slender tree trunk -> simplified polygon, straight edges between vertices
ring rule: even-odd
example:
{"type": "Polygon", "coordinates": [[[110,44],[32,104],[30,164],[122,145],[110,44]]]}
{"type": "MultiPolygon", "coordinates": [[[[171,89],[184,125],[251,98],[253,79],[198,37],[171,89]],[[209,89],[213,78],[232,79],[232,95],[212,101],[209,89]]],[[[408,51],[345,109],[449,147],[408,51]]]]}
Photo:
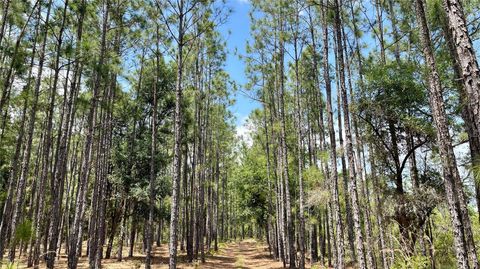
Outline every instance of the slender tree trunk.
{"type": "Polygon", "coordinates": [[[117,257],[117,261],[122,261],[123,257],[123,246],[124,244],[127,226],[127,221],[128,219],[127,214],[128,210],[127,207],[127,199],[123,197],[122,208],[122,218],[121,223],[120,234],[118,244],[117,257]]]}
{"type": "Polygon", "coordinates": [[[430,35],[425,15],[423,0],[415,0],[416,16],[419,24],[420,38],[427,67],[428,72],[429,100],[433,115],[434,122],[437,130],[437,145],[438,143],[441,158],[444,182],[448,206],[453,227],[455,250],[458,269],[470,268],[468,258],[467,246],[465,244],[465,237],[463,229],[461,216],[457,204],[458,195],[456,188],[455,181],[460,181],[456,163],[455,156],[453,150],[452,141],[449,133],[446,116],[443,98],[442,94],[443,90],[437,69],[431,42],[430,35]]]}
{"type": "MultiPolygon", "coordinates": [[[[79,187],[73,224],[70,237],[69,247],[68,264],[69,268],[76,269],[79,257],[78,253],[81,252],[83,228],[83,221],[85,210],[85,205],[88,186],[87,184],[90,172],[90,164],[93,153],[92,152],[92,148],[96,122],[96,115],[99,98],[102,76],[100,72],[96,72],[94,80],[92,96],[90,103],[90,106],[87,118],[87,130],[84,147],[82,166],[79,176],[79,187]]],[[[98,61],[99,68],[103,68],[105,60],[106,48],[106,38],[108,26],[109,6],[109,0],[103,0],[103,17],[100,50],[100,55],[98,61]]]]}
{"type": "MultiPolygon", "coordinates": [[[[332,200],[333,213],[335,222],[335,231],[337,239],[336,259],[335,268],[344,269],[344,253],[343,230],[343,224],[340,212],[340,208],[338,184],[337,159],[336,150],[336,143],[333,119],[332,97],[329,67],[328,59],[329,55],[328,46],[329,48],[328,34],[327,13],[328,11],[325,6],[322,10],[323,30],[323,72],[326,90],[326,101],[328,128],[330,143],[330,166],[331,170],[330,181],[329,183],[332,200]]],[[[332,261],[329,257],[329,263],[332,261]]],[[[327,232],[328,237],[329,232],[327,232]]]]}
{"type": "MultiPolygon", "coordinates": [[[[61,218],[61,211],[64,189],[65,171],[62,165],[66,164],[67,156],[66,147],[67,143],[68,125],[65,129],[65,134],[62,139],[60,134],[58,138],[62,140],[59,142],[57,148],[58,153],[56,162],[52,163],[55,165],[56,172],[54,173],[52,195],[56,197],[53,201],[53,205],[50,216],[51,220],[51,223],[48,234],[49,242],[48,254],[46,255],[47,265],[48,268],[53,268],[55,259],[59,232],[58,230],[61,218]]],[[[55,98],[60,71],[60,60],[63,41],[63,35],[65,28],[67,14],[67,10],[69,2],[70,1],[66,0],[62,12],[62,20],[58,36],[58,41],[56,45],[56,53],[54,69],[54,80],[52,88],[52,95],[49,124],[51,127],[54,110],[55,98]]],[[[60,126],[63,126],[63,120],[65,109],[63,109],[62,113],[60,126]]],[[[66,88],[65,90],[65,101],[66,99],[66,88]]],[[[64,121],[68,124],[68,119],[64,121]]]]}
{"type": "MultiPolygon", "coordinates": [[[[153,100],[151,120],[151,138],[150,161],[150,169],[149,192],[149,214],[146,232],[147,233],[146,237],[147,243],[146,241],[147,248],[146,253],[145,268],[150,269],[152,260],[153,226],[153,219],[155,196],[155,183],[156,173],[155,162],[156,142],[157,108],[157,88],[158,80],[159,72],[158,74],[159,64],[159,54],[158,45],[157,45],[156,56],[156,67],[157,73],[155,76],[155,80],[153,84],[153,100]]],[[[157,43],[159,42],[158,38],[159,30],[157,25],[157,43]]]]}
{"type": "Polygon", "coordinates": [[[169,269],[176,269],[177,247],[178,216],[179,200],[179,190],[181,171],[180,172],[181,164],[181,153],[182,115],[181,109],[182,103],[182,90],[183,68],[183,49],[184,43],[183,39],[184,35],[184,0],[179,0],[178,20],[177,55],[177,72],[175,96],[174,130],[173,173],[172,203],[171,206],[170,234],[169,251],[169,269]]]}
{"type": "MultiPolygon", "coordinates": [[[[136,221],[133,215],[131,217],[130,233],[129,244],[129,252],[128,257],[133,257],[134,252],[135,242],[137,230],[137,219],[136,221]]],[[[135,208],[134,206],[132,211],[135,212],[135,208]]]]}
{"type": "Polygon", "coordinates": [[[355,237],[357,254],[359,266],[361,269],[366,268],[364,246],[360,216],[361,212],[360,211],[357,187],[357,175],[355,167],[355,161],[350,124],[350,114],[348,104],[348,99],[345,82],[343,46],[341,28],[340,8],[341,6],[337,0],[335,2],[335,24],[337,43],[337,49],[339,76],[339,83],[342,102],[342,106],[344,113],[345,140],[349,169],[349,191],[352,204],[353,220],[355,231],[355,237]]]}
{"type": "MultiPolygon", "coordinates": [[[[472,41],[468,32],[465,16],[461,2],[457,0],[444,0],[443,5],[446,12],[448,23],[450,30],[445,29],[447,35],[451,37],[446,39],[452,53],[456,48],[456,53],[451,54],[455,59],[454,69],[456,74],[461,76],[461,82],[463,82],[463,89],[460,93],[463,102],[466,107],[464,114],[466,118],[467,131],[469,134],[472,165],[475,168],[480,165],[480,71],[478,61],[474,49],[472,41]]],[[[470,259],[474,268],[478,268],[479,266],[472,230],[467,207],[464,197],[459,197],[459,201],[461,209],[462,220],[464,227],[468,250],[470,259]]],[[[476,175],[474,180],[476,196],[477,207],[480,208],[480,184],[476,175]]],[[[463,188],[461,182],[456,181],[456,185],[463,188]]]]}
{"type": "MultiPolygon", "coordinates": [[[[280,130],[280,144],[282,171],[284,190],[284,200],[286,216],[285,217],[287,235],[289,268],[296,268],[296,256],[294,234],[294,221],[292,215],[289,181],[288,162],[288,152],[286,138],[287,135],[286,130],[285,99],[285,86],[284,63],[284,58],[285,48],[283,38],[279,38],[279,64],[278,69],[279,83],[278,85],[279,89],[278,98],[279,102],[280,130]]],[[[280,25],[280,32],[283,31],[285,23],[281,17],[283,12],[280,12],[280,17],[279,21],[280,25]]]]}
{"type": "MultiPolygon", "coordinates": [[[[22,180],[25,180],[25,168],[29,169],[24,163],[26,155],[28,154],[28,160],[30,160],[33,134],[34,120],[38,103],[39,89],[35,87],[34,90],[32,103],[30,105],[30,110],[27,111],[28,106],[28,98],[25,99],[22,114],[22,118],[20,132],[18,136],[15,152],[12,162],[11,176],[9,178],[7,194],[3,207],[1,223],[0,224],[0,261],[3,257],[4,249],[6,244],[5,240],[8,240],[7,234],[9,234],[12,217],[12,210],[14,195],[17,192],[21,182],[20,179],[17,180],[19,170],[20,168],[20,175],[24,177],[22,180]],[[30,118],[30,122],[27,126],[27,139],[23,154],[21,154],[22,145],[25,134],[25,124],[27,120],[27,114],[30,118]],[[22,159],[21,163],[18,161],[22,159]]],[[[32,52],[30,63],[27,85],[25,87],[27,93],[29,93],[33,78],[33,72],[35,55],[37,50],[37,40],[39,35],[41,7],[38,7],[34,36],[32,52]]]]}
{"type": "MultiPolygon", "coordinates": [[[[465,99],[466,104],[469,108],[473,122],[470,123],[476,139],[480,136],[480,71],[477,58],[475,53],[473,44],[469,34],[463,8],[461,2],[457,0],[443,0],[443,4],[451,33],[453,46],[457,52],[453,55],[456,59],[461,73],[460,73],[466,94],[469,97],[465,99]]],[[[472,156],[475,161],[479,156],[472,156]]]]}
{"type": "MultiPolygon", "coordinates": [[[[35,122],[35,118],[37,110],[38,100],[42,77],[46,46],[48,35],[48,27],[47,26],[42,34],[44,39],[39,52],[39,63],[36,81],[34,91],[34,99],[31,111],[30,112],[30,121],[28,129],[27,142],[25,149],[24,157],[22,161],[22,167],[20,176],[17,187],[16,198],[12,213],[12,220],[10,228],[10,238],[15,235],[16,227],[20,218],[22,207],[28,172],[31,153],[31,150],[34,132],[35,122]]],[[[45,25],[48,25],[50,17],[51,6],[51,2],[50,0],[47,10],[45,25]]],[[[15,255],[15,244],[10,246],[10,261],[13,262],[15,255]]]]}
{"type": "MultiPolygon", "coordinates": [[[[34,46],[36,46],[36,41],[38,33],[38,29],[39,21],[41,17],[41,9],[40,0],[37,0],[34,4],[26,20],[17,37],[11,57],[10,62],[7,69],[6,74],[3,78],[3,84],[2,93],[0,97],[0,113],[3,113],[5,107],[5,112],[2,118],[1,123],[2,124],[0,138],[0,143],[3,139],[5,130],[7,125],[8,105],[10,98],[11,91],[14,80],[14,73],[15,65],[18,64],[19,52],[21,48],[22,42],[28,26],[31,19],[37,10],[37,6],[39,6],[37,15],[38,19],[35,28],[36,28],[35,33],[34,46]]],[[[4,12],[8,13],[10,0],[7,1],[4,1],[5,7],[4,12]]],[[[2,29],[5,25],[5,21],[6,17],[2,17],[2,29]]],[[[35,57],[35,48],[32,52],[32,57],[35,57]]],[[[3,38],[0,36],[0,45],[2,42],[3,38]]],[[[0,33],[3,37],[3,28],[0,33]]],[[[3,53],[3,58],[8,54],[3,53]]]]}
{"type": "Polygon", "coordinates": [[[304,166],[303,145],[303,133],[302,129],[303,121],[302,119],[303,115],[301,99],[300,85],[299,68],[298,46],[299,24],[299,12],[296,12],[295,20],[296,28],[294,35],[294,45],[295,65],[294,63],[295,71],[295,86],[296,104],[297,138],[297,151],[298,167],[299,201],[299,228],[298,235],[300,255],[299,264],[300,269],[305,269],[305,228],[304,205],[304,197],[303,170],[304,166]]]}
{"type": "Polygon", "coordinates": [[[7,24],[8,16],[9,16],[10,4],[11,0],[7,0],[3,2],[3,6],[1,23],[0,30],[0,44],[2,44],[4,38],[5,30],[7,24]]]}
{"type": "Polygon", "coordinates": [[[370,156],[371,176],[373,184],[378,188],[374,189],[374,194],[376,206],[376,213],[375,215],[378,229],[379,239],[379,245],[381,257],[382,264],[382,268],[389,268],[390,266],[387,254],[388,251],[394,251],[392,250],[388,250],[386,245],[383,218],[383,211],[382,202],[380,196],[381,191],[377,176],[377,167],[375,161],[375,150],[371,144],[370,146],[370,156]]]}

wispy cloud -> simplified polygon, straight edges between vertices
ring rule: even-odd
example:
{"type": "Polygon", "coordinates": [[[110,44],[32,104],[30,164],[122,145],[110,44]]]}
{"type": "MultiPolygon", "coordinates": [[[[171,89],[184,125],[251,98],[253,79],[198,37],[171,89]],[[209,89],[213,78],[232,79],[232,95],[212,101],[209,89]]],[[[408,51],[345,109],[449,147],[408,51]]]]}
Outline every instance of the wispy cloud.
{"type": "Polygon", "coordinates": [[[244,4],[250,4],[250,0],[237,0],[239,3],[244,4]]]}

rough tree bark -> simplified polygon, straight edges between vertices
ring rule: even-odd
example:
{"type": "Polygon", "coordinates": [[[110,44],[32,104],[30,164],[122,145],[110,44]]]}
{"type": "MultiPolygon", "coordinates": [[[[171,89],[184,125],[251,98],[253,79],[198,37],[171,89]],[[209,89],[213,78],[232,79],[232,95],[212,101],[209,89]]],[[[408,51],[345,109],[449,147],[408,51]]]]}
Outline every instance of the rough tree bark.
{"type": "Polygon", "coordinates": [[[295,12],[294,50],[295,89],[296,109],[297,137],[298,180],[299,188],[299,210],[298,214],[299,222],[298,241],[300,253],[299,262],[299,269],[305,269],[305,225],[304,206],[305,208],[304,195],[303,170],[304,166],[303,145],[303,119],[302,121],[303,113],[302,108],[300,83],[299,70],[299,55],[298,57],[299,50],[298,46],[299,36],[299,12],[295,12]]]}
{"type": "Polygon", "coordinates": [[[439,148],[441,159],[446,196],[451,220],[453,227],[455,250],[458,268],[465,269],[470,268],[468,260],[468,256],[460,211],[457,204],[459,195],[463,195],[463,192],[459,194],[456,188],[455,182],[460,180],[455,157],[447,123],[446,115],[442,93],[443,91],[436,65],[430,37],[430,33],[426,19],[423,0],[415,0],[416,17],[419,24],[420,38],[428,72],[429,100],[436,129],[437,143],[439,148]]]}
{"type": "MultiPolygon", "coordinates": [[[[285,49],[283,37],[279,38],[278,58],[279,62],[278,71],[279,82],[278,87],[278,95],[280,123],[280,140],[281,162],[284,190],[284,200],[286,216],[285,220],[286,224],[288,248],[288,259],[290,268],[296,268],[296,256],[294,234],[294,223],[292,215],[290,195],[288,163],[288,151],[286,139],[287,134],[286,130],[285,99],[285,86],[284,63],[284,57],[285,49]]],[[[282,32],[284,28],[284,22],[281,13],[280,15],[279,21],[280,25],[280,32],[282,32]]]]}
{"type": "Polygon", "coordinates": [[[178,36],[176,37],[177,41],[177,54],[176,58],[177,66],[177,73],[175,93],[174,131],[173,170],[173,178],[172,199],[171,210],[170,227],[169,250],[169,269],[176,269],[177,247],[177,241],[179,206],[179,187],[181,178],[181,156],[182,124],[182,113],[181,109],[182,101],[183,58],[184,36],[184,0],[178,0],[178,36]]]}
{"type": "Polygon", "coordinates": [[[342,105],[342,108],[344,112],[345,143],[347,154],[349,170],[349,191],[353,214],[353,221],[355,232],[355,244],[357,252],[357,260],[361,269],[368,267],[365,261],[364,241],[363,239],[360,215],[361,215],[358,196],[357,185],[357,172],[356,174],[354,151],[352,141],[352,137],[350,123],[350,116],[347,92],[345,81],[344,65],[345,63],[343,49],[343,42],[341,30],[341,18],[340,14],[341,4],[338,0],[335,0],[334,7],[335,5],[335,29],[337,44],[337,50],[339,78],[339,82],[342,105]]]}
{"type": "Polygon", "coordinates": [[[335,219],[335,232],[337,240],[336,247],[336,255],[335,268],[344,269],[344,258],[343,225],[342,218],[340,212],[339,190],[338,183],[337,158],[335,132],[333,118],[332,95],[329,67],[329,45],[328,32],[327,13],[328,11],[326,5],[322,8],[323,40],[323,76],[325,81],[326,93],[326,99],[327,117],[330,147],[330,164],[331,172],[329,185],[332,199],[333,214],[335,219]]]}

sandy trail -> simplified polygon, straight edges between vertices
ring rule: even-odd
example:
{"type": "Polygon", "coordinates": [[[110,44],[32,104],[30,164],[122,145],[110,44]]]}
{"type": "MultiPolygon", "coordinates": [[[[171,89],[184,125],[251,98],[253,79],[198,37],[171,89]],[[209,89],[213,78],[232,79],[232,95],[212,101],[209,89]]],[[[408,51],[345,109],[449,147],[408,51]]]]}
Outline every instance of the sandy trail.
{"type": "MultiPolygon", "coordinates": [[[[279,269],[284,267],[281,262],[273,260],[269,255],[267,245],[260,243],[250,239],[239,242],[234,242],[223,244],[222,243],[218,252],[206,255],[206,262],[202,264],[198,261],[191,263],[186,263],[186,252],[179,252],[177,268],[188,269],[198,268],[207,269],[215,269],[219,268],[232,269],[279,269]]],[[[135,269],[144,268],[144,264],[145,255],[136,252],[134,256],[129,258],[124,252],[125,259],[121,262],[117,262],[116,258],[108,259],[103,259],[102,263],[102,267],[108,269],[135,269]]],[[[166,243],[161,246],[154,248],[154,255],[152,268],[159,269],[168,268],[168,247],[166,243]]],[[[67,268],[67,257],[62,254],[60,258],[56,263],[55,268],[67,268]]],[[[88,258],[84,256],[80,258],[78,268],[81,269],[88,269],[88,258]]],[[[24,259],[22,260],[17,268],[26,268],[24,259]]],[[[40,268],[45,268],[45,264],[42,263],[40,268]]]]}
{"type": "MultiPolygon", "coordinates": [[[[227,244],[226,246],[217,253],[209,258],[205,264],[201,264],[196,268],[214,269],[212,268],[243,269],[257,268],[264,269],[275,269],[283,268],[282,263],[274,260],[270,258],[267,247],[263,244],[259,244],[252,240],[247,240],[240,242],[227,244]]],[[[191,267],[183,267],[187,269],[191,267]]]]}

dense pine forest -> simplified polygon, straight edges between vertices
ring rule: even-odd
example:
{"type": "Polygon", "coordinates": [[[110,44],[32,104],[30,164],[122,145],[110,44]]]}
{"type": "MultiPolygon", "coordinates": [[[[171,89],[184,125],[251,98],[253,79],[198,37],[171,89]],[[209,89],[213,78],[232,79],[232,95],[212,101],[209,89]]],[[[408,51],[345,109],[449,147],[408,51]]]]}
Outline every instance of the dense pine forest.
{"type": "Polygon", "coordinates": [[[480,0],[70,0],[1,0],[0,15],[0,268],[340,268],[385,268],[480,269],[477,250],[480,245],[480,0]],[[232,30],[225,27],[240,5],[249,11],[232,30]],[[230,67],[232,59],[241,64],[242,81],[230,67]],[[238,42],[235,31],[246,27],[249,35],[238,42]],[[247,106],[250,113],[242,120],[235,110],[247,106]]]}

